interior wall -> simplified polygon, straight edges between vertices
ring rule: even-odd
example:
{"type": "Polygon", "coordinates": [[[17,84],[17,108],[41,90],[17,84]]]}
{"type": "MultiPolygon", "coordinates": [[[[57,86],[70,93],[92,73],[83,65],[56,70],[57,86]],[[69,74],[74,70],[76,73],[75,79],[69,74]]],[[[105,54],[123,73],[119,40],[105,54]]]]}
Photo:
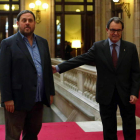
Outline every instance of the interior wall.
{"type": "Polygon", "coordinates": [[[134,37],[134,43],[136,44],[139,56],[139,61],[140,59],[140,0],[134,0],[134,21],[133,19],[134,28],[133,32],[134,34],[133,39],[134,37]]]}
{"type": "Polygon", "coordinates": [[[124,34],[123,39],[127,41],[135,43],[134,42],[134,38],[133,40],[134,33],[133,32],[134,28],[133,24],[134,16],[134,1],[132,0],[123,0],[123,2],[128,3],[130,3],[130,14],[131,14],[130,18],[128,17],[126,12],[125,12],[123,8],[123,14],[124,28],[124,32],[123,30],[124,34]]]}
{"type": "Polygon", "coordinates": [[[105,0],[102,0],[101,3],[101,9],[103,10],[100,10],[101,14],[101,24],[102,22],[101,27],[101,40],[107,39],[106,38],[106,25],[105,21],[106,23],[105,18],[105,0]]]}
{"type": "MultiPolygon", "coordinates": [[[[49,0],[41,0],[42,3],[47,3],[49,6],[47,7],[49,8],[45,10],[47,11],[43,10],[42,6],[38,7],[42,10],[41,13],[41,21],[38,25],[36,22],[36,26],[35,31],[34,33],[48,40],[50,39],[48,39],[49,37],[49,23],[48,25],[49,22],[50,8],[49,0]]],[[[25,10],[32,10],[29,8],[29,4],[31,3],[35,3],[36,0],[25,0],[25,10]]],[[[34,11],[33,12],[36,16],[36,11],[34,11]]],[[[33,9],[38,9],[36,7],[33,9]]]]}
{"type": "Polygon", "coordinates": [[[111,0],[95,0],[95,41],[98,41],[107,39],[106,26],[106,25],[108,21],[111,17],[111,0]]]}
{"type": "Polygon", "coordinates": [[[80,40],[81,42],[81,15],[65,15],[65,40],[71,42],[74,40],[80,40]]]}
{"type": "Polygon", "coordinates": [[[101,10],[101,1],[103,0],[95,0],[95,42],[101,40],[101,13],[100,15],[101,11],[100,8],[101,10]]]}

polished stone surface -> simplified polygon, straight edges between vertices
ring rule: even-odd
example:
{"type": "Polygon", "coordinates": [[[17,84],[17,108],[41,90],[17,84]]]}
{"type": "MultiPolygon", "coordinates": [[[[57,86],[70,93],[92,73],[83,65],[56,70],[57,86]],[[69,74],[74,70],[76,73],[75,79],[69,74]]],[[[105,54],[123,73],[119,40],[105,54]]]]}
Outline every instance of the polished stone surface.
{"type": "MultiPolygon", "coordinates": [[[[87,121],[83,122],[77,122],[78,125],[86,132],[94,132],[103,131],[103,129],[101,121],[87,121]]],[[[136,117],[136,123],[137,121],[136,128],[139,129],[140,129],[140,118],[136,117]]],[[[122,130],[122,125],[121,124],[117,126],[117,130],[122,130]]]]}

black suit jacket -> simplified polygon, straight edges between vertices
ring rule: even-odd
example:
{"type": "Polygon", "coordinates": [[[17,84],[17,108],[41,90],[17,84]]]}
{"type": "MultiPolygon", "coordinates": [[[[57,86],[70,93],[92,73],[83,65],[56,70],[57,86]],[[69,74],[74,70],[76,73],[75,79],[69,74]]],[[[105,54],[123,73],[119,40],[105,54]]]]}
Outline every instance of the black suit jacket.
{"type": "MultiPolygon", "coordinates": [[[[37,72],[33,61],[27,47],[26,46],[20,34],[18,33],[17,33],[6,39],[4,39],[1,43],[0,64],[0,74],[1,88],[2,106],[4,106],[4,101],[14,100],[15,108],[15,110],[30,110],[33,106],[35,103],[36,94],[37,86],[37,72]]],[[[47,105],[48,106],[50,106],[50,95],[54,95],[55,94],[54,89],[53,76],[52,72],[50,56],[49,51],[48,44],[47,40],[44,39],[38,36],[36,36],[37,43],[39,50],[39,51],[41,58],[42,67],[44,84],[45,86],[45,93],[43,99],[43,103],[47,105]]]]}
{"type": "Polygon", "coordinates": [[[97,42],[94,43],[87,53],[83,54],[69,60],[58,65],[60,69],[60,73],[64,72],[71,69],[81,65],[85,64],[90,61],[95,62],[97,70],[97,74],[96,95],[96,101],[101,104],[106,104],[106,105],[110,103],[114,92],[114,89],[117,88],[120,97],[125,105],[129,105],[130,95],[134,95],[138,97],[139,88],[140,84],[140,72],[138,55],[136,47],[134,44],[126,41],[121,40],[120,52],[116,69],[114,68],[111,55],[110,50],[108,39],[97,42]]]}

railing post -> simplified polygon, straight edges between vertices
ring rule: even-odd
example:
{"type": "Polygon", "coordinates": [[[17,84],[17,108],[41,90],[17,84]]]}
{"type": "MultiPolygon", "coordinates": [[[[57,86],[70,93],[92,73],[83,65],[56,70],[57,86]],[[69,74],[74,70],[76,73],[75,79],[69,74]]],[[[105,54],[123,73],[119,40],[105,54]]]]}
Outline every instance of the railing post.
{"type": "Polygon", "coordinates": [[[60,82],[63,83],[64,81],[64,74],[62,74],[64,73],[60,74],[60,82]]]}
{"type": "Polygon", "coordinates": [[[78,79],[77,80],[78,92],[82,94],[84,91],[84,85],[83,87],[84,83],[84,77],[83,72],[79,71],[77,71],[77,77],[78,79]]]}

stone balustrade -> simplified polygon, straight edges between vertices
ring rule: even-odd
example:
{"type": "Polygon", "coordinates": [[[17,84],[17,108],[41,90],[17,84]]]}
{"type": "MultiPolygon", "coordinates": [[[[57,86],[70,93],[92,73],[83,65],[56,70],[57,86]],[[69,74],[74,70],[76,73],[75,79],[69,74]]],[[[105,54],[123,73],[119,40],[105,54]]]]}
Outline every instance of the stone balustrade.
{"type": "MultiPolygon", "coordinates": [[[[95,101],[96,83],[96,78],[97,74],[96,71],[96,67],[91,66],[87,65],[84,65],[68,71],[61,74],[58,73],[54,74],[55,90],[65,98],[65,96],[67,90],[67,97],[71,98],[73,100],[69,101],[74,105],[78,103],[79,106],[75,106],[78,108],[83,112],[86,114],[86,113],[93,114],[88,116],[92,117],[96,120],[100,120],[99,110],[99,106],[97,102],[95,101]],[[66,91],[64,91],[65,88],[66,91]],[[87,111],[89,112],[84,112],[87,111]],[[72,98],[71,96],[72,94],[72,98]]],[[[64,60],[52,58],[52,65],[56,65],[62,62],[64,60]]],[[[57,107],[59,108],[59,104],[57,107]]]]}
{"type": "MultiPolygon", "coordinates": [[[[55,85],[56,95],[57,97],[58,94],[62,96],[59,97],[62,97],[67,100],[69,100],[69,102],[78,108],[87,115],[89,111],[89,113],[93,114],[89,117],[89,118],[93,115],[95,120],[100,120],[99,108],[99,104],[97,103],[95,98],[96,88],[96,80],[97,76],[96,67],[87,65],[84,65],[68,71],[61,74],[57,73],[54,74],[54,81],[55,85]],[[78,107],[77,105],[78,103],[78,107]],[[87,112],[85,112],[86,110],[87,112]]],[[[59,109],[60,110],[65,113],[63,105],[60,105],[62,101],[63,100],[58,100],[60,99],[56,97],[59,103],[56,103],[57,101],[54,102],[59,109]]],[[[58,64],[63,62],[63,60],[55,58],[52,58],[51,61],[52,61],[52,65],[58,65],[58,64]]],[[[118,118],[118,123],[120,123],[121,122],[120,117],[120,113],[118,108],[117,114],[118,118]]],[[[66,116],[68,117],[67,114],[66,116]]],[[[67,109],[68,111],[68,108],[67,109]]]]}
{"type": "MultiPolygon", "coordinates": [[[[61,82],[70,89],[80,94],[87,99],[88,102],[90,99],[90,101],[95,103],[96,104],[97,104],[95,100],[96,86],[96,79],[97,75],[96,71],[96,67],[91,66],[87,65],[82,65],[84,66],[81,66],[77,68],[70,70],[61,74],[58,73],[54,74],[54,78],[60,81],[61,82]]],[[[63,62],[63,61],[59,59],[57,60],[52,58],[52,64],[55,65],[59,64],[59,63],[63,62]]]]}

